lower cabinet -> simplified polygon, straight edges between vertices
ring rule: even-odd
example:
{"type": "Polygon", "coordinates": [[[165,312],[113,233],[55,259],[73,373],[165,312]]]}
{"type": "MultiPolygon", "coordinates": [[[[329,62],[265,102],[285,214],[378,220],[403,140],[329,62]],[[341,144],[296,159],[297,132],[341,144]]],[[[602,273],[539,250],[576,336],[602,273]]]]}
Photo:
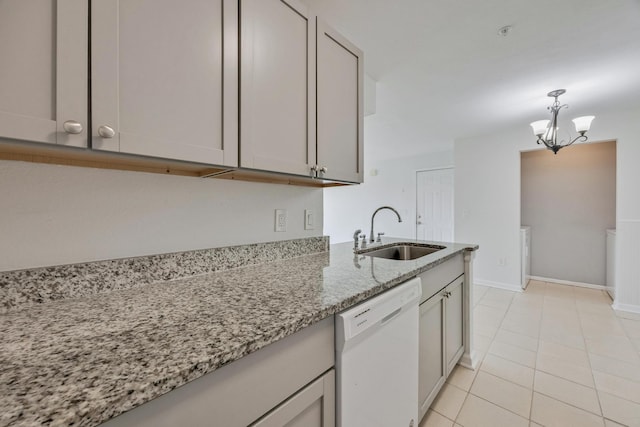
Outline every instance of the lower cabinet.
{"type": "Polygon", "coordinates": [[[201,377],[116,417],[102,424],[107,427],[142,427],[209,426],[242,427],[253,425],[262,427],[273,426],[312,426],[333,427],[335,422],[335,376],[333,368],[335,364],[334,320],[332,316],[201,377]]]}
{"type": "Polygon", "coordinates": [[[444,330],[445,302],[444,291],[441,291],[420,305],[419,336],[419,418],[422,418],[427,411],[431,403],[446,380],[446,373],[444,355],[444,330]]]}
{"type": "Polygon", "coordinates": [[[463,306],[463,287],[464,277],[463,275],[445,288],[445,352],[447,371],[447,375],[451,372],[464,352],[463,306]]]}
{"type": "Polygon", "coordinates": [[[286,425],[288,427],[334,427],[335,423],[335,370],[333,369],[328,372],[287,400],[261,419],[252,425],[256,427],[281,427],[286,425]]]}
{"type": "Polygon", "coordinates": [[[419,389],[420,419],[424,416],[443,385],[446,379],[458,362],[464,351],[463,307],[464,275],[461,275],[435,294],[420,304],[419,343],[419,389]]]}

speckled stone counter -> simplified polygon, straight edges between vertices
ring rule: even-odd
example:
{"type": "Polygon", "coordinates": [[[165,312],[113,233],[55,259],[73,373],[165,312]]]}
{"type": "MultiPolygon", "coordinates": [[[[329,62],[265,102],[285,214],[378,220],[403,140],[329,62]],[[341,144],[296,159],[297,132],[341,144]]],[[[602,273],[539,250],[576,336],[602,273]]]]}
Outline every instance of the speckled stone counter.
{"type": "Polygon", "coordinates": [[[248,265],[259,264],[328,250],[329,238],[325,236],[208,249],[84,263],[5,272],[0,272],[0,313],[30,305],[61,299],[85,296],[143,286],[148,284],[215,272],[248,265]]]}
{"type": "Polygon", "coordinates": [[[0,314],[2,351],[0,355],[0,426],[68,425],[93,426],[141,404],[400,283],[449,259],[462,251],[477,249],[475,245],[447,244],[445,249],[412,261],[398,261],[353,255],[351,244],[332,245],[330,251],[175,280],[80,297],[51,301],[0,314]]]}

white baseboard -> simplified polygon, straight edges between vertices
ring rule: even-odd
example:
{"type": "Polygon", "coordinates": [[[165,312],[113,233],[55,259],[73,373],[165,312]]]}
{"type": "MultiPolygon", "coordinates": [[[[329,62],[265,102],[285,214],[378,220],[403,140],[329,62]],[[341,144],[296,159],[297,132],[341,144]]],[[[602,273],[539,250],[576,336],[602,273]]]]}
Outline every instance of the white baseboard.
{"type": "Polygon", "coordinates": [[[537,276],[530,276],[530,279],[538,281],[555,283],[556,284],[567,285],[586,288],[600,290],[606,290],[606,287],[602,285],[591,284],[587,283],[564,280],[558,279],[548,278],[537,276]]]}
{"type": "Polygon", "coordinates": [[[474,278],[474,284],[482,285],[490,287],[502,289],[517,292],[523,292],[523,289],[518,285],[507,284],[499,282],[496,282],[482,279],[474,278]]]}
{"type": "Polygon", "coordinates": [[[478,367],[480,363],[480,358],[479,360],[478,353],[474,350],[469,353],[464,353],[460,359],[458,363],[462,366],[469,369],[474,370],[478,367]]]}
{"type": "Polygon", "coordinates": [[[612,308],[617,311],[622,311],[631,313],[640,314],[640,307],[639,305],[627,304],[622,304],[614,301],[613,305],[612,303],[612,308]]]}

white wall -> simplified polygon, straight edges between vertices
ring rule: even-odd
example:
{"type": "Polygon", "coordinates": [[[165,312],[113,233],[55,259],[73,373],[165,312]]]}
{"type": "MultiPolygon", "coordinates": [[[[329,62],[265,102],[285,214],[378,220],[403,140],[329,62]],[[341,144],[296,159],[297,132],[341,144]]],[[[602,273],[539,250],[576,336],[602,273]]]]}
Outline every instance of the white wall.
{"type": "Polygon", "coordinates": [[[547,150],[528,151],[521,154],[521,212],[522,224],[530,226],[532,235],[531,248],[531,276],[605,286],[606,268],[606,229],[615,228],[616,164],[616,143],[610,141],[601,143],[578,144],[565,148],[556,156],[547,150]]]}
{"type": "Polygon", "coordinates": [[[7,161],[0,161],[0,271],[109,259],[322,235],[322,189],[302,187],[186,177],[7,161]],[[274,212],[276,208],[288,209],[288,232],[274,232],[274,212]],[[316,217],[315,230],[304,231],[304,209],[313,209],[316,217]]]}
{"type": "Polygon", "coordinates": [[[353,232],[360,228],[366,235],[370,233],[371,216],[378,207],[388,205],[398,210],[404,222],[398,223],[395,215],[389,211],[381,211],[375,217],[375,233],[385,232],[385,236],[402,237],[415,239],[416,191],[416,171],[421,170],[453,166],[453,152],[449,151],[387,160],[376,159],[368,152],[365,138],[365,183],[358,186],[328,188],[324,190],[324,232],[331,237],[331,243],[352,241],[353,232]],[[373,169],[377,175],[370,175],[373,169]]]}
{"type": "MultiPolygon", "coordinates": [[[[496,134],[456,140],[454,145],[455,165],[455,220],[456,240],[479,243],[480,247],[475,263],[476,281],[517,289],[519,280],[520,172],[520,152],[537,147],[526,123],[519,127],[496,134]],[[498,266],[499,257],[507,257],[506,266],[498,266]]],[[[616,216],[618,235],[617,259],[618,291],[614,307],[640,311],[640,269],[636,268],[640,256],[640,199],[638,195],[640,181],[640,109],[598,115],[589,134],[590,141],[617,140],[617,183],[616,216]]]]}

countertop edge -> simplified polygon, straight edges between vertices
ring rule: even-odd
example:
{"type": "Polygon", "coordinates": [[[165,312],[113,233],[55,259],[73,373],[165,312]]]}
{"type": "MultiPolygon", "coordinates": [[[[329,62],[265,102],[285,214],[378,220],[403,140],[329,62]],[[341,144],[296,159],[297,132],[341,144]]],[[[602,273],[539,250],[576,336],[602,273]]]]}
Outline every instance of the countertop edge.
{"type": "MultiPolygon", "coordinates": [[[[206,360],[198,361],[193,367],[176,372],[175,377],[181,380],[174,384],[171,379],[164,379],[160,384],[165,385],[171,383],[169,387],[158,387],[158,381],[150,381],[144,386],[145,392],[140,400],[127,401],[125,406],[118,410],[109,413],[108,409],[119,402],[104,402],[103,409],[100,413],[107,416],[92,417],[97,423],[102,423],[139,406],[206,375],[214,372],[248,355],[260,350],[324,319],[349,308],[396,286],[451,259],[463,252],[478,250],[479,246],[470,244],[460,244],[463,246],[405,274],[401,275],[348,298],[329,308],[273,329],[259,338],[235,347],[226,352],[206,360]],[[157,392],[152,388],[158,388],[157,392]]],[[[312,256],[315,254],[308,254],[300,257],[312,256]]]]}

